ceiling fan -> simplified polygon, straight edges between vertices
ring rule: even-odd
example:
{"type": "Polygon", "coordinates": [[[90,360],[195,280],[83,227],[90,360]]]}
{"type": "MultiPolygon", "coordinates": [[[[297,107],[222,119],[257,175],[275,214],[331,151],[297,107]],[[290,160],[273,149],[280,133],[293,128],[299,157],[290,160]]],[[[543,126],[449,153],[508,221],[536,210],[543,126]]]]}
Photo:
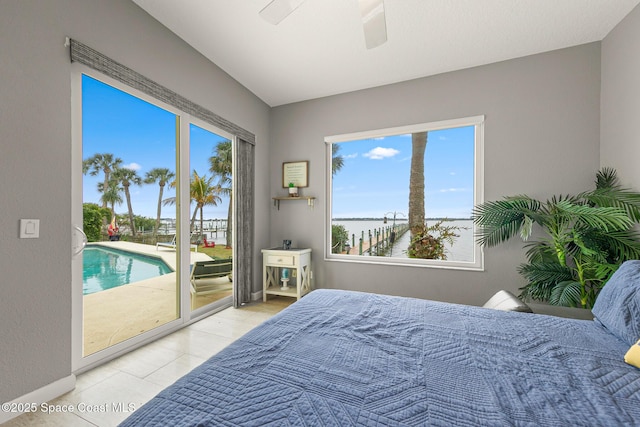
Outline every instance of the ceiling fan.
{"type": "MultiPolygon", "coordinates": [[[[387,42],[386,24],[383,0],[358,0],[361,14],[366,46],[368,50],[387,42]]],[[[272,0],[259,12],[260,16],[268,22],[274,25],[278,24],[302,4],[306,0],[272,0]]]]}

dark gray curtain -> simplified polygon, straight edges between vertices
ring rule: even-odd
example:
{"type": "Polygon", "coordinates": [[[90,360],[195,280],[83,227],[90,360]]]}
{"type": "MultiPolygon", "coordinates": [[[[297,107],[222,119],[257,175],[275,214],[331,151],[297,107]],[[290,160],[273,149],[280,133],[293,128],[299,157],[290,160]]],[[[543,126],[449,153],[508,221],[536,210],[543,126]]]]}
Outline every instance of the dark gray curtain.
{"type": "Polygon", "coordinates": [[[70,51],[71,61],[81,63],[110,77],[172,106],[232,134],[237,137],[236,162],[237,166],[233,176],[236,181],[236,197],[237,208],[235,213],[236,245],[236,256],[234,260],[236,266],[234,301],[234,307],[250,301],[251,290],[253,281],[254,196],[254,153],[255,135],[193,102],[85,45],[70,38],[70,51]]]}
{"type": "Polygon", "coordinates": [[[254,145],[239,137],[236,152],[236,168],[233,179],[237,181],[235,185],[237,194],[236,201],[237,212],[235,214],[236,222],[235,226],[236,232],[236,253],[238,257],[234,260],[239,281],[234,278],[235,289],[234,296],[234,307],[238,307],[242,304],[250,301],[253,278],[253,257],[254,223],[254,145]]]}

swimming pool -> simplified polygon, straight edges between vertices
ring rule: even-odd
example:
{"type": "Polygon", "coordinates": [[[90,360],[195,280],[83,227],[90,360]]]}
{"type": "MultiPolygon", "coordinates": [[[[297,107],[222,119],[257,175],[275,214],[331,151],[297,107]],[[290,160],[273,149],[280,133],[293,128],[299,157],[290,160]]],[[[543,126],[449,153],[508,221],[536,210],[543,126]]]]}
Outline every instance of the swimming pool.
{"type": "Polygon", "coordinates": [[[171,268],[166,265],[163,261],[157,258],[142,255],[126,251],[95,246],[87,246],[83,252],[83,296],[135,282],[163,275],[172,272],[171,268]]]}

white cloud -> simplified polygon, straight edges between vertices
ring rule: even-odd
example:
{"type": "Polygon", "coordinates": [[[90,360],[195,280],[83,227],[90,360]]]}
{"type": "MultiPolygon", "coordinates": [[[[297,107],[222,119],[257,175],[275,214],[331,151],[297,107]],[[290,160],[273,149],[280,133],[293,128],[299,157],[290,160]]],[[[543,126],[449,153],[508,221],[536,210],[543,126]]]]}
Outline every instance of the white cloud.
{"type": "Polygon", "coordinates": [[[350,154],[342,156],[344,159],[348,159],[355,158],[358,156],[358,153],[352,153],[354,154],[350,154]]]}
{"type": "Polygon", "coordinates": [[[122,168],[128,169],[136,171],[141,169],[141,165],[138,164],[134,162],[133,162],[128,165],[123,165],[122,168]]]}
{"type": "Polygon", "coordinates": [[[373,160],[379,160],[397,155],[399,152],[398,150],[391,148],[377,147],[366,153],[365,152],[364,156],[373,160]]]}
{"type": "Polygon", "coordinates": [[[464,188],[447,188],[443,189],[441,189],[438,191],[442,193],[453,192],[463,192],[468,191],[464,188]]]}

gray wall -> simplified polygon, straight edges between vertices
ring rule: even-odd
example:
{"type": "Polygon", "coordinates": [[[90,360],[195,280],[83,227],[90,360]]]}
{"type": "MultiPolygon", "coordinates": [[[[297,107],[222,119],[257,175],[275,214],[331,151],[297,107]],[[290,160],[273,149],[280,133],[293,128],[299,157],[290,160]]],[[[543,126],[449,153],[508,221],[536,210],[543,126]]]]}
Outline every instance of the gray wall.
{"type": "Polygon", "coordinates": [[[270,154],[272,195],[282,194],[280,170],[282,161],[310,160],[310,187],[304,189],[304,194],[318,196],[315,209],[291,202],[281,205],[279,212],[272,208],[271,244],[276,245],[284,238],[291,238],[298,247],[312,247],[315,287],[350,289],[481,305],[498,289],[516,290],[524,284],[515,267],[525,258],[522,243],[515,241],[485,251],[485,272],[478,272],[412,267],[373,265],[324,261],[325,203],[326,166],[324,136],[485,114],[485,200],[496,200],[506,195],[521,194],[542,198],[555,194],[575,193],[590,187],[599,166],[600,43],[580,46],[412,81],[278,107],[272,110],[271,131],[272,150],[270,154]]]}
{"type": "MultiPolygon", "coordinates": [[[[256,206],[269,205],[268,162],[269,107],[128,0],[62,0],[50,1],[28,0],[1,0],[0,6],[0,262],[0,402],[8,401],[71,374],[71,141],[70,68],[68,49],[63,46],[66,35],[75,38],[256,134],[256,206]],[[17,239],[19,218],[39,218],[41,222],[41,238],[36,240],[17,239]]],[[[269,217],[263,214],[256,217],[256,260],[260,260],[259,248],[268,243],[269,217]]],[[[254,274],[259,279],[261,271],[258,261],[254,274]]]]}
{"type": "Polygon", "coordinates": [[[618,171],[624,184],[636,190],[640,190],[640,132],[638,126],[640,115],[640,6],[638,6],[602,41],[601,137],[601,165],[615,167],[618,171]]]}

